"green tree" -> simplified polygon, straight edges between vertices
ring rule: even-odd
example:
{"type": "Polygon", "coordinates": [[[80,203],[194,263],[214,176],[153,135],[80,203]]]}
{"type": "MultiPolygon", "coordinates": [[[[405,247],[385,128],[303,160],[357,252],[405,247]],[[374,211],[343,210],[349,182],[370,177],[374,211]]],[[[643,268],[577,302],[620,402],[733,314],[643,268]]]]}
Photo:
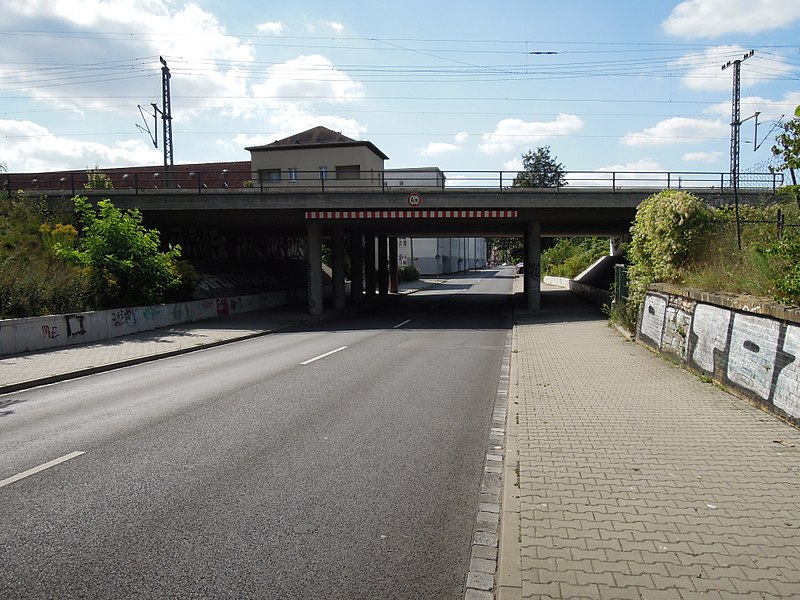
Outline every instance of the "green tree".
{"type": "Polygon", "coordinates": [[[607,255],[609,251],[609,242],[607,238],[595,237],[569,237],[565,238],[558,238],[553,246],[542,251],[541,262],[541,268],[543,275],[548,275],[560,277],[574,278],[600,258],[607,255]]]}
{"type": "Polygon", "coordinates": [[[514,187],[537,188],[560,187],[567,185],[563,165],[557,161],[557,157],[551,155],[550,146],[539,147],[535,152],[529,150],[526,154],[522,154],[523,164],[523,171],[519,172],[512,183],[514,187]]]}
{"type": "Polygon", "coordinates": [[[521,238],[487,238],[486,241],[488,246],[492,248],[491,255],[498,255],[503,259],[511,263],[522,261],[523,257],[523,242],[521,238]]]}
{"type": "MultiPolygon", "coordinates": [[[[790,175],[792,186],[798,185],[796,174],[796,170],[800,168],[800,114],[797,117],[788,121],[783,124],[783,132],[775,138],[777,143],[771,148],[772,154],[780,159],[778,165],[772,169],[778,171],[788,170],[790,175]]],[[[800,189],[794,187],[792,190],[799,208],[800,206],[800,189]]],[[[800,106],[798,106],[795,113],[800,112],[800,106]]]]}
{"type": "Polygon", "coordinates": [[[181,283],[177,261],[182,251],[179,246],[171,247],[166,251],[160,251],[160,236],[157,230],[143,227],[141,213],[135,209],[123,212],[106,199],[99,201],[96,211],[87,198],[78,196],[73,199],[81,230],[74,243],[64,243],[61,239],[54,243],[56,255],[88,270],[92,284],[93,304],[100,308],[110,308],[163,302],[181,283]]]}

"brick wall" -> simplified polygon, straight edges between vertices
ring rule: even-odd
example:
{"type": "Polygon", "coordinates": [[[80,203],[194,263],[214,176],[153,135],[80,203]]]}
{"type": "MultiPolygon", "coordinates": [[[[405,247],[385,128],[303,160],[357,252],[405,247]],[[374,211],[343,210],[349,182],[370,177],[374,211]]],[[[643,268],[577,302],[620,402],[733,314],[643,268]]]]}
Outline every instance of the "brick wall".
{"type": "Polygon", "coordinates": [[[733,393],[752,401],[800,426],[800,309],[780,305],[758,298],[714,294],[660,284],[652,286],[645,299],[639,321],[638,340],[659,352],[681,362],[691,370],[706,376],[733,393]]]}

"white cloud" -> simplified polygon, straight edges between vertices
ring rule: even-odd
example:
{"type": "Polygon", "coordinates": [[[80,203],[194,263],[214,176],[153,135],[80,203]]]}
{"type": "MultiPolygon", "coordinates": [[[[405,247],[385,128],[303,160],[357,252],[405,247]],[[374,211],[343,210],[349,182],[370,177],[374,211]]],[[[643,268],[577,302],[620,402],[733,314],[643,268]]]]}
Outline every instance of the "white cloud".
{"type": "Polygon", "coordinates": [[[437,156],[457,151],[461,148],[458,145],[444,142],[432,142],[419,151],[422,156],[437,156]]]}
{"type": "MultiPolygon", "coordinates": [[[[355,139],[364,139],[367,130],[365,126],[353,119],[324,115],[316,115],[309,112],[299,111],[285,111],[270,118],[270,122],[274,129],[272,133],[264,135],[255,135],[243,133],[237,135],[233,138],[231,148],[240,149],[245,147],[269,144],[273,142],[320,125],[339,132],[348,137],[355,139]]],[[[219,143],[228,144],[224,140],[219,143]]]]}
{"type": "Polygon", "coordinates": [[[722,156],[721,152],[716,151],[712,152],[696,152],[686,153],[681,156],[681,159],[687,162],[710,164],[718,162],[722,156]]]}
{"type": "Polygon", "coordinates": [[[650,186],[662,184],[666,184],[667,176],[662,173],[666,170],[656,161],[648,157],[636,161],[616,164],[601,167],[591,172],[571,173],[567,172],[567,182],[569,186],[574,188],[589,187],[608,187],[612,185],[620,185],[637,186],[650,186]]]}
{"type": "MultiPolygon", "coordinates": [[[[775,119],[785,115],[791,117],[796,106],[800,105],[800,91],[796,92],[789,92],[781,100],[775,100],[758,97],[742,97],[740,101],[741,118],[748,118],[756,112],[760,113],[759,118],[759,122],[775,119]]],[[[731,112],[731,103],[729,101],[715,104],[708,108],[705,112],[711,115],[718,115],[722,118],[730,120],[731,112]]]]}
{"type": "Polygon", "coordinates": [[[459,132],[454,137],[454,143],[440,142],[434,142],[430,143],[419,151],[424,156],[436,156],[455,152],[461,149],[470,136],[467,132],[459,132]]]}
{"type": "Polygon", "coordinates": [[[333,29],[336,33],[341,33],[344,31],[345,27],[341,23],[335,22],[328,22],[327,24],[329,28],[333,29]]]}
{"type": "MultiPolygon", "coordinates": [[[[114,96],[142,97],[142,103],[147,104],[160,78],[159,54],[167,59],[173,76],[173,88],[179,88],[182,94],[206,98],[239,96],[243,91],[241,66],[254,60],[253,48],[228,34],[215,16],[192,3],[179,5],[157,0],[75,0],[71,2],[54,2],[50,0],[25,0],[4,4],[4,16],[19,32],[42,29],[39,23],[45,14],[53,36],[5,34],[0,39],[0,53],[4,57],[0,69],[0,88],[23,93],[56,107],[75,110],[102,109],[130,112],[130,104],[122,107],[114,96]],[[43,67],[21,69],[19,65],[38,65],[43,67]],[[100,65],[92,69],[85,65],[93,63],[100,65]],[[54,44],[59,49],[54,57],[54,44]]],[[[228,101],[229,108],[233,108],[236,101],[228,101]]],[[[189,108],[181,116],[189,116],[189,108]]]]}
{"type": "Polygon", "coordinates": [[[290,60],[284,63],[273,66],[269,77],[264,83],[252,85],[253,95],[258,101],[272,107],[291,105],[307,107],[317,103],[345,103],[363,96],[363,86],[349,77],[345,72],[337,69],[329,59],[320,55],[309,55],[290,60]]]}
{"type": "Polygon", "coordinates": [[[607,166],[601,167],[596,171],[601,172],[610,172],[623,173],[627,172],[642,173],[666,171],[657,161],[649,157],[645,157],[633,162],[615,164],[607,166]]]}
{"type": "Polygon", "coordinates": [[[498,123],[494,132],[482,136],[483,141],[478,147],[480,151],[486,154],[495,154],[509,151],[536,143],[549,138],[575,133],[583,128],[583,122],[577,115],[558,114],[554,121],[548,122],[526,122],[519,119],[504,119],[498,123]]]}
{"type": "MultiPolygon", "coordinates": [[[[674,67],[687,69],[681,81],[688,88],[694,90],[727,91],[731,90],[732,84],[732,69],[721,70],[723,65],[736,60],[741,60],[749,50],[741,46],[735,45],[728,46],[716,46],[701,52],[691,53],[672,63],[674,67]]],[[[764,55],[757,52],[740,68],[742,85],[746,87],[753,86],[761,82],[767,73],[770,78],[785,76],[794,73],[794,68],[775,53],[764,55]]]]}
{"type": "Polygon", "coordinates": [[[713,121],[681,117],[676,117],[661,121],[651,128],[646,129],[641,132],[629,133],[620,140],[625,145],[635,147],[658,146],[681,143],[695,143],[700,142],[707,138],[725,138],[730,130],[730,125],[718,120],[713,121]]]}
{"type": "Polygon", "coordinates": [[[262,33],[273,35],[280,35],[284,32],[285,28],[284,24],[281,22],[265,22],[257,26],[257,30],[262,33]]]}
{"type": "Polygon", "coordinates": [[[685,0],[674,8],[671,15],[661,24],[665,31],[672,35],[687,38],[712,38],[731,33],[755,34],[761,32],[790,27],[794,22],[800,20],[800,4],[795,0],[685,0]]]}
{"type": "Polygon", "coordinates": [[[30,121],[0,120],[0,138],[4,138],[3,158],[10,172],[29,172],[74,169],[76,164],[90,168],[96,165],[107,168],[122,166],[149,164],[159,164],[162,159],[162,153],[141,140],[125,140],[110,146],[94,142],[77,140],[51,134],[48,129],[30,121]]]}

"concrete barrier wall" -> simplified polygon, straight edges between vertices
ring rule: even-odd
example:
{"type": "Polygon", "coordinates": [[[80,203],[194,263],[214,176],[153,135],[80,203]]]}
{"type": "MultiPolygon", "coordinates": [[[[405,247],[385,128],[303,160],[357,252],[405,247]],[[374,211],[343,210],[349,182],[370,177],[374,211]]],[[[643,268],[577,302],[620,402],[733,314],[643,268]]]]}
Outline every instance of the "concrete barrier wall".
{"type": "Polygon", "coordinates": [[[754,402],[800,426],[800,309],[787,307],[758,298],[730,296],[683,289],[673,286],[660,284],[651,287],[644,302],[638,325],[637,339],[657,351],[681,362],[691,370],[707,377],[735,394],[754,402]]]}
{"type": "Polygon", "coordinates": [[[306,297],[305,289],[199,300],[180,303],[37,317],[0,320],[0,356],[40,350],[56,349],[72,345],[97,342],[135,333],[213,318],[222,317],[304,301],[306,297]]]}
{"type": "Polygon", "coordinates": [[[571,279],[561,277],[545,276],[542,281],[546,284],[564,288],[574,292],[594,304],[600,306],[611,303],[611,292],[583,284],[571,279]]]}

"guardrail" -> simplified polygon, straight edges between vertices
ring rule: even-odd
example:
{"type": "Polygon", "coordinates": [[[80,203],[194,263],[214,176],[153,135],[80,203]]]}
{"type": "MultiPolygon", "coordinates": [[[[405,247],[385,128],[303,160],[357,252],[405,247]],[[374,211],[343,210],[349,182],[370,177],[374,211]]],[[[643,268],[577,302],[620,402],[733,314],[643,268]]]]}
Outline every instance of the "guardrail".
{"type": "MultiPolygon", "coordinates": [[[[477,189],[504,192],[525,190],[559,192],[563,189],[586,189],[613,193],[629,190],[653,190],[674,189],[731,192],[733,188],[730,173],[681,171],[676,172],[592,171],[565,171],[561,182],[553,186],[522,188],[514,185],[518,171],[344,171],[337,173],[289,170],[262,172],[260,177],[251,171],[214,170],[187,170],[176,166],[172,172],[145,168],[126,170],[116,169],[108,171],[16,174],[8,173],[2,175],[2,189],[9,193],[24,192],[55,192],[75,194],[90,190],[112,189],[117,191],[128,190],[135,195],[150,190],[203,193],[209,191],[226,189],[264,193],[319,193],[360,190],[369,191],[433,190],[439,191],[477,189]]],[[[775,193],[784,183],[783,173],[740,173],[738,187],[741,191],[775,193]]]]}

